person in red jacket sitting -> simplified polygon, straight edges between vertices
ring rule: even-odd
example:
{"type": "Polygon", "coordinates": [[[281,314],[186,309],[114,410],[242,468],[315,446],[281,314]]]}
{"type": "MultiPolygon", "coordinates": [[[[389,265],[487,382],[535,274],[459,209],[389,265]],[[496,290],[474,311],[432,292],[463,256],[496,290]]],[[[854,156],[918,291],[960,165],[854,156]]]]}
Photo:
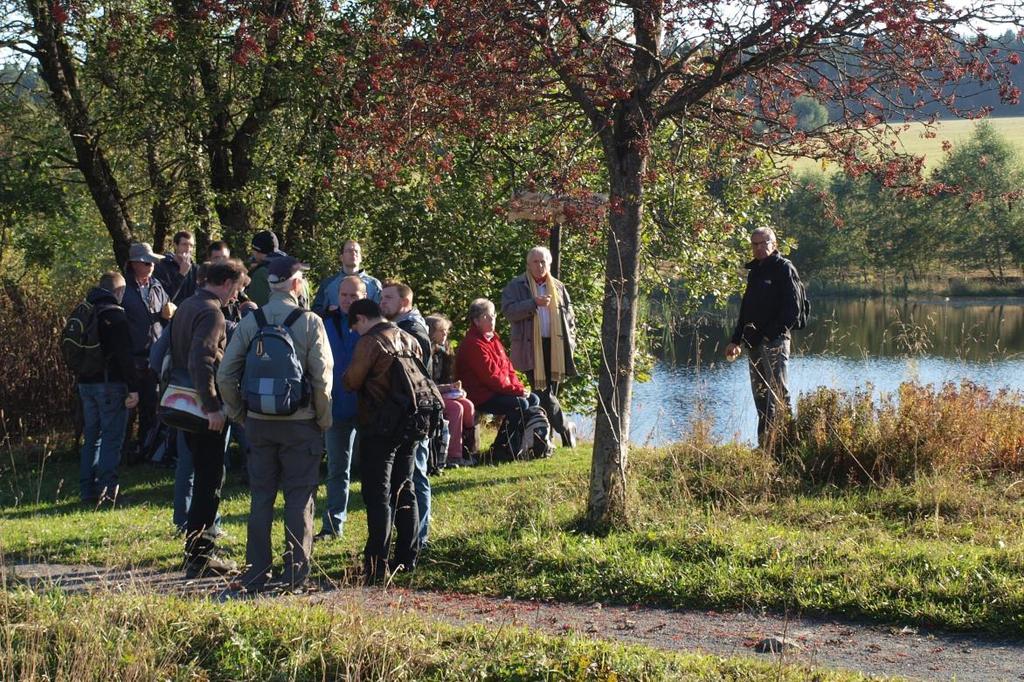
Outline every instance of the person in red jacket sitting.
{"type": "Polygon", "coordinates": [[[464,340],[459,344],[456,355],[456,373],[469,400],[473,402],[478,412],[507,416],[509,431],[513,433],[521,427],[525,410],[540,405],[539,397],[528,392],[520,381],[501,341],[495,331],[496,314],[494,304],[486,298],[478,298],[471,303],[468,316],[470,325],[464,340]]]}

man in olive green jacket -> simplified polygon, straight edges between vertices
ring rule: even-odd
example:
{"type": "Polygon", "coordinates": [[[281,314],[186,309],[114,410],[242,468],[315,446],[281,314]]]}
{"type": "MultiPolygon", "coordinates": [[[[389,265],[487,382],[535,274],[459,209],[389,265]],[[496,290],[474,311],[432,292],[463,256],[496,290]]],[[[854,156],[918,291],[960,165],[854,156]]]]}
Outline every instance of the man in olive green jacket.
{"type": "MultiPolygon", "coordinates": [[[[251,314],[242,319],[226,350],[217,375],[217,381],[228,417],[236,422],[244,422],[251,449],[248,460],[251,496],[251,508],[248,523],[246,558],[248,568],[239,579],[237,587],[256,592],[267,585],[272,565],[271,534],[274,502],[279,488],[283,490],[285,501],[285,559],[282,580],[288,588],[301,588],[308,578],[313,537],[313,517],[314,497],[319,480],[319,466],[324,446],[323,434],[332,424],[331,397],[333,374],[333,357],[321,317],[305,311],[288,329],[298,361],[311,390],[309,404],[286,416],[274,416],[245,411],[240,386],[250,345],[258,330],[257,318],[251,314]]],[[[271,292],[269,302],[261,308],[269,325],[281,325],[299,306],[298,296],[305,286],[303,273],[308,267],[289,255],[271,259],[267,267],[271,292]]]]}

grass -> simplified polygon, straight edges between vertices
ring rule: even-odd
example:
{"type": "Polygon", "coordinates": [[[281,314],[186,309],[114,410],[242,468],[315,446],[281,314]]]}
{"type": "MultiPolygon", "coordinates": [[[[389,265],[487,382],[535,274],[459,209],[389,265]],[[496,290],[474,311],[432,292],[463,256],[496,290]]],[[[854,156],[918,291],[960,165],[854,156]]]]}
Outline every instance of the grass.
{"type": "MultiPolygon", "coordinates": [[[[552,460],[453,471],[435,479],[431,548],[417,572],[400,580],[415,587],[533,598],[698,608],[795,610],[1019,636],[1024,633],[1024,512],[1019,455],[1024,449],[1019,395],[988,395],[968,387],[934,391],[906,389],[906,410],[892,403],[871,413],[857,396],[813,395],[802,428],[816,431],[782,466],[755,449],[713,442],[698,429],[686,442],[667,448],[632,451],[631,527],[600,537],[582,531],[590,453],[560,449],[552,460]],[[966,433],[953,439],[950,429],[966,433]]],[[[52,456],[0,472],[0,550],[6,559],[172,568],[181,560],[181,541],[172,534],[170,521],[171,473],[147,468],[128,469],[122,479],[137,503],[123,509],[99,512],[79,507],[61,481],[73,479],[75,464],[52,456]]],[[[365,517],[356,483],[344,538],[315,547],[317,570],[344,581],[359,564],[357,554],[365,540],[365,517]]],[[[243,557],[248,495],[237,483],[229,483],[222,506],[228,555],[243,557]]]]}
{"type": "MultiPolygon", "coordinates": [[[[931,170],[941,162],[945,155],[942,146],[944,141],[950,141],[954,147],[967,141],[972,136],[977,120],[949,119],[937,122],[935,128],[936,136],[931,138],[925,136],[925,126],[921,123],[912,123],[907,131],[902,133],[896,151],[924,157],[925,170],[931,170]]],[[[984,120],[991,124],[997,133],[1020,151],[1024,152],[1024,117],[991,117],[984,120]]],[[[811,171],[832,172],[841,167],[836,163],[825,164],[809,159],[801,159],[791,163],[795,172],[800,173],[811,171]]]]}
{"type": "Polygon", "coordinates": [[[427,622],[414,616],[371,617],[353,607],[328,608],[297,604],[212,603],[136,594],[100,594],[90,598],[16,591],[0,593],[0,680],[73,679],[79,681],[120,679],[269,680],[620,680],[857,680],[861,675],[706,655],[680,655],[634,646],[617,646],[569,636],[547,637],[512,627],[493,632],[481,627],[457,627],[427,622]]]}

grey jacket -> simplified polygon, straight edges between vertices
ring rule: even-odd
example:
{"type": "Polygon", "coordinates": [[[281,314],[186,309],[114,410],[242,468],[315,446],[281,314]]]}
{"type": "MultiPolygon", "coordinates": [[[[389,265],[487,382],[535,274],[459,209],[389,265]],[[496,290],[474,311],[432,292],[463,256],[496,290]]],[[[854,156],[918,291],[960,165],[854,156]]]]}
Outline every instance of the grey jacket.
{"type": "MultiPolygon", "coordinates": [[[[288,416],[274,416],[252,413],[251,418],[270,420],[315,420],[322,431],[330,428],[332,421],[331,396],[333,377],[333,357],[322,319],[310,312],[300,317],[289,329],[295,348],[295,353],[312,388],[311,404],[288,416]]],[[[249,346],[259,328],[255,316],[250,314],[242,319],[227,346],[217,374],[217,382],[227,415],[234,422],[241,423],[246,416],[239,387],[243,374],[249,346]]],[[[269,302],[262,308],[269,324],[280,324],[299,305],[297,300],[291,293],[271,292],[269,302]]]]}
{"type": "MultiPolygon", "coordinates": [[[[516,370],[528,373],[534,369],[533,331],[533,320],[537,307],[532,295],[525,273],[511,280],[503,290],[501,298],[501,311],[511,324],[511,347],[510,358],[516,370]]],[[[560,304],[559,312],[567,343],[565,363],[567,376],[576,376],[577,370],[573,358],[576,346],[576,322],[570,299],[564,284],[556,279],[560,304]]]]}

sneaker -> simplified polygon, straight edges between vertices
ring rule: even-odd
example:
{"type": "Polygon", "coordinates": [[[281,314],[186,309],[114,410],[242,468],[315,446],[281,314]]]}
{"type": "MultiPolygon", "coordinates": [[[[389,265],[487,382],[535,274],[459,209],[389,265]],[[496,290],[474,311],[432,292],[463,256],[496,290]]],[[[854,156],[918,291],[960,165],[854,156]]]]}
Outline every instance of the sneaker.
{"type": "Polygon", "coordinates": [[[561,434],[561,438],[563,447],[576,448],[578,443],[577,430],[576,424],[570,420],[565,426],[563,431],[561,434]]]}
{"type": "Polygon", "coordinates": [[[230,575],[238,572],[238,568],[237,563],[231,560],[221,558],[215,554],[210,555],[195,557],[187,559],[185,563],[185,576],[189,579],[193,579],[207,576],[226,575],[230,575]]]}
{"type": "Polygon", "coordinates": [[[211,541],[215,541],[219,539],[226,538],[228,533],[219,526],[214,526],[214,527],[204,530],[202,534],[203,537],[211,541]]]}

